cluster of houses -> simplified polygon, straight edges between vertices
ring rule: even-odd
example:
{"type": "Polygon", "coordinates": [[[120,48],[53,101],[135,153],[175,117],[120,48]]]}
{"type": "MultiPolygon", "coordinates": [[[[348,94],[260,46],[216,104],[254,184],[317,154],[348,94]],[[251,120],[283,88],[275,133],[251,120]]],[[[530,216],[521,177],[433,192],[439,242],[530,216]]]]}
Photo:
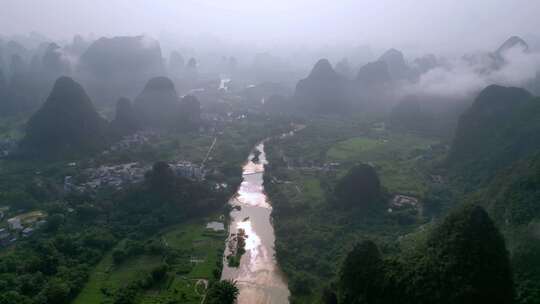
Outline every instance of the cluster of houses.
{"type": "Polygon", "coordinates": [[[152,142],[155,138],[159,136],[159,134],[155,132],[146,130],[144,131],[140,131],[131,135],[125,137],[111,146],[107,150],[103,151],[104,156],[105,155],[115,152],[130,150],[152,142]]]}
{"type": "Polygon", "coordinates": [[[203,167],[188,161],[177,161],[177,162],[169,164],[171,168],[175,173],[178,176],[186,178],[197,181],[202,181],[205,177],[205,171],[203,167]]]}
{"type": "MultiPolygon", "coordinates": [[[[118,190],[122,189],[126,185],[135,184],[143,181],[146,172],[150,170],[150,166],[135,162],[116,165],[103,165],[96,168],[86,169],[80,179],[85,181],[77,183],[75,176],[65,176],[64,181],[64,192],[81,192],[92,191],[106,187],[118,190]]],[[[197,181],[202,181],[205,177],[205,171],[203,167],[187,161],[170,162],[170,166],[176,175],[197,181]]]]}
{"type": "Polygon", "coordinates": [[[418,198],[401,194],[396,194],[390,201],[390,207],[387,211],[392,212],[393,209],[399,209],[403,207],[407,207],[418,208],[419,202],[418,198]]]}
{"type": "Polygon", "coordinates": [[[89,191],[104,187],[111,187],[115,189],[121,189],[124,185],[138,183],[143,181],[145,173],[149,170],[149,166],[144,166],[137,162],[132,162],[124,164],[107,166],[103,165],[96,168],[85,169],[84,174],[83,173],[85,182],[77,184],[73,176],[66,176],[64,179],[64,189],[66,192],[70,192],[74,191],[79,192],[89,191]]]}
{"type": "Polygon", "coordinates": [[[27,237],[33,234],[36,229],[43,227],[46,223],[46,214],[41,211],[34,211],[30,212],[24,213],[11,218],[7,219],[7,228],[0,228],[0,246],[7,246],[17,241],[18,237],[27,237]]]}
{"type": "Polygon", "coordinates": [[[307,160],[302,157],[294,158],[288,158],[281,150],[281,160],[287,165],[288,169],[300,170],[309,171],[322,171],[326,172],[335,171],[339,169],[341,165],[339,162],[326,162],[321,164],[317,161],[313,160],[307,160]]]}
{"type": "Polygon", "coordinates": [[[14,139],[9,138],[7,139],[0,140],[0,158],[5,157],[7,157],[15,148],[17,144],[17,141],[14,139]]]}

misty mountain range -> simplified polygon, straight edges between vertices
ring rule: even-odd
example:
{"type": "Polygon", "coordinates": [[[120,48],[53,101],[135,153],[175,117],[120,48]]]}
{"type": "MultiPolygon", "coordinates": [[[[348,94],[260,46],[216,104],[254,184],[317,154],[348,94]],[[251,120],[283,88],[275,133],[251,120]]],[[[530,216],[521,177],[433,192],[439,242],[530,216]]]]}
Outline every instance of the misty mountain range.
{"type": "MultiPolygon", "coordinates": [[[[29,49],[15,41],[0,41],[0,86],[4,99],[3,106],[7,112],[25,111],[36,108],[45,98],[57,77],[70,76],[80,81],[87,89],[88,93],[97,104],[111,105],[122,96],[134,98],[147,81],[152,77],[169,75],[183,91],[195,88],[198,80],[218,78],[220,74],[234,74],[240,78],[255,73],[263,82],[278,79],[294,86],[301,75],[295,72],[297,79],[282,76],[296,69],[285,61],[269,54],[259,54],[253,57],[252,63],[232,57],[221,56],[222,65],[210,68],[202,75],[196,72],[200,68],[195,58],[184,58],[179,51],[173,51],[166,60],[158,41],[145,36],[102,38],[89,42],[77,35],[71,42],[61,46],[52,42],[42,42],[34,49],[29,49]]],[[[540,82],[535,70],[539,65],[538,54],[530,50],[528,44],[519,37],[511,37],[498,48],[490,52],[469,54],[457,59],[440,58],[430,54],[407,62],[403,53],[395,49],[387,50],[376,60],[354,69],[346,59],[338,62],[334,68],[343,79],[343,94],[354,104],[362,104],[376,96],[383,100],[370,103],[384,103],[388,108],[407,95],[426,95],[430,98],[472,97],[489,84],[522,86],[537,94],[540,82]],[[527,70],[518,70],[522,66],[527,66],[527,70]]]]}
{"type": "Polygon", "coordinates": [[[0,3],[0,304],[458,304],[540,304],[540,33],[540,1],[528,0],[370,0],[229,0],[152,1],[148,0],[5,0],[0,3]]]}

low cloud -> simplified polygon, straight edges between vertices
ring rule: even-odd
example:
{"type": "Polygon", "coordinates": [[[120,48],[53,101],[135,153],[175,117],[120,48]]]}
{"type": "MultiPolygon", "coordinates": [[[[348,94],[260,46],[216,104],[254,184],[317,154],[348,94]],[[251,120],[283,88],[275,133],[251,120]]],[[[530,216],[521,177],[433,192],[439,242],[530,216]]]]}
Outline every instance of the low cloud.
{"type": "Polygon", "coordinates": [[[524,53],[518,48],[513,48],[502,54],[506,64],[500,69],[492,73],[489,78],[492,82],[512,86],[522,86],[531,80],[535,78],[540,68],[540,53],[524,53]]]}
{"type": "Polygon", "coordinates": [[[475,63],[471,63],[469,59],[461,58],[447,61],[442,65],[435,68],[421,75],[416,83],[403,86],[402,91],[402,95],[424,95],[448,98],[467,98],[473,96],[487,86],[493,84],[523,87],[532,81],[540,70],[540,53],[526,53],[518,48],[513,48],[501,54],[503,60],[497,67],[497,61],[494,54],[482,54],[477,57],[475,63]]]}

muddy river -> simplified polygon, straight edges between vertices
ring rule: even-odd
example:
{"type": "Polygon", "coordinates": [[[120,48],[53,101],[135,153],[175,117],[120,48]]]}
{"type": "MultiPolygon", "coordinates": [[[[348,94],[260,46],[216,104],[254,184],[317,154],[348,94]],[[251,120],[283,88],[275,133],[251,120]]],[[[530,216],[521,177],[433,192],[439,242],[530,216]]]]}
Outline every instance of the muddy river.
{"type": "MultiPolygon", "coordinates": [[[[241,258],[239,268],[228,267],[226,260],[224,264],[222,279],[236,280],[240,292],[237,303],[242,304],[276,303],[277,304],[288,303],[289,291],[283,274],[278,267],[274,254],[274,243],[275,239],[274,230],[271,223],[271,204],[264,191],[263,182],[264,165],[266,161],[264,149],[264,143],[260,143],[249,156],[247,162],[243,168],[243,181],[236,195],[231,199],[230,204],[234,206],[240,206],[240,210],[232,210],[231,215],[231,221],[229,230],[232,235],[242,228],[247,236],[245,240],[245,253],[241,258]],[[259,151],[258,161],[253,159],[257,150],[259,151]]],[[[225,254],[229,254],[230,250],[228,245],[225,254]]]]}

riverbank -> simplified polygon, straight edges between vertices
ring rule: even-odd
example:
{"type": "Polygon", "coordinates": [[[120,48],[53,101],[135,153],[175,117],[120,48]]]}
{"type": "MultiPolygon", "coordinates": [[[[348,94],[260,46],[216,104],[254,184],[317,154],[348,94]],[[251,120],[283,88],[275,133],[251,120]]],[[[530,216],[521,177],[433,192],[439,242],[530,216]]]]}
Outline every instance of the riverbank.
{"type": "MultiPolygon", "coordinates": [[[[241,258],[237,267],[230,267],[225,263],[223,270],[222,279],[237,281],[240,292],[237,302],[239,304],[287,304],[289,295],[287,284],[283,274],[279,268],[275,259],[274,243],[275,241],[274,230],[270,219],[272,207],[264,191],[263,182],[263,174],[267,163],[264,148],[264,143],[260,143],[249,155],[243,169],[243,180],[237,193],[230,201],[231,206],[240,206],[231,210],[231,222],[229,227],[230,237],[234,237],[234,233],[240,229],[245,232],[245,252],[241,258]],[[258,154],[258,161],[253,157],[258,154]]],[[[225,256],[233,253],[229,246],[225,252],[225,256]]]]}

